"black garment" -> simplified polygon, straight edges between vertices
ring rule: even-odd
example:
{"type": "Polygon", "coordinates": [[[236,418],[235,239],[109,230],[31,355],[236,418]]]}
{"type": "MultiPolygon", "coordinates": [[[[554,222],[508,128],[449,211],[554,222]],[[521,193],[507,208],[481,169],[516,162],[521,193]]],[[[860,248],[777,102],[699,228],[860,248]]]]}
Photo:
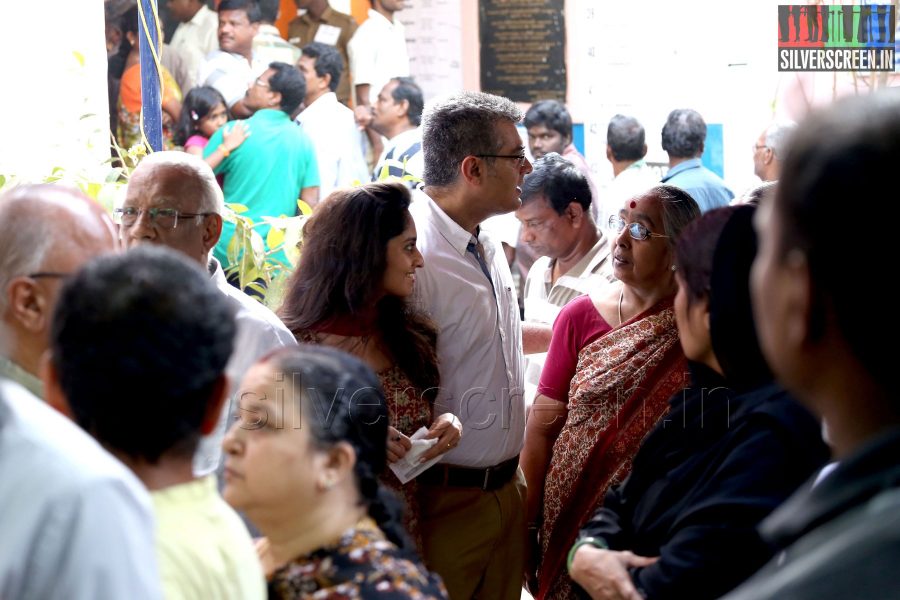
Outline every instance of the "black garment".
{"type": "Polygon", "coordinates": [[[762,523],[760,531],[764,540],[786,550],[738,589],[727,596],[727,600],[750,600],[774,598],[796,600],[866,598],[900,598],[900,579],[896,572],[900,557],[900,428],[896,428],[869,443],[844,460],[813,489],[806,485],[762,523]]]}
{"type": "Polygon", "coordinates": [[[816,420],[774,383],[742,394],[726,388],[724,380],[704,367],[692,364],[696,385],[670,401],[671,413],[650,434],[635,459],[630,478],[607,494],[604,505],[581,531],[580,536],[602,537],[613,550],[629,550],[641,556],[661,556],[653,566],[632,570],[633,581],[646,598],[715,598],[727,592],[761,567],[774,553],[756,533],[756,526],[827,460],[828,451],[822,442],[816,420]]]}

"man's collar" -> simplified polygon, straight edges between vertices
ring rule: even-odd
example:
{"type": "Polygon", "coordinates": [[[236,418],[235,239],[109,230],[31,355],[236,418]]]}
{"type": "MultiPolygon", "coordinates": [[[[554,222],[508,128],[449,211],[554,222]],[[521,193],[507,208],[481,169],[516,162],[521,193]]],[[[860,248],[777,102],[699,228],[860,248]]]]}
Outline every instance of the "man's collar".
{"type": "Polygon", "coordinates": [[[666,175],[666,179],[667,179],[676,174],[689,169],[701,167],[701,158],[693,158],[684,161],[669,169],[666,175]]]}
{"type": "Polygon", "coordinates": [[[430,210],[429,219],[435,226],[443,237],[448,241],[461,257],[464,257],[469,242],[472,241],[472,234],[464,229],[444,212],[436,202],[424,191],[420,191],[430,210]]]}
{"type": "Polygon", "coordinates": [[[254,112],[251,118],[255,118],[258,120],[262,120],[276,122],[284,120],[290,121],[290,117],[284,111],[279,108],[263,108],[254,112]]]}
{"type": "Polygon", "coordinates": [[[420,127],[413,126],[411,129],[408,129],[396,135],[388,140],[388,145],[396,145],[408,138],[413,139],[421,137],[421,131],[420,127]]]}
{"type": "Polygon", "coordinates": [[[368,11],[367,15],[369,19],[374,19],[383,21],[391,26],[395,25],[397,21],[394,18],[393,20],[389,19],[379,12],[372,8],[371,7],[368,11]]]}
{"type": "Polygon", "coordinates": [[[4,377],[13,381],[21,385],[31,393],[42,399],[44,398],[44,386],[41,380],[6,357],[0,355],[0,377],[4,377]]]}

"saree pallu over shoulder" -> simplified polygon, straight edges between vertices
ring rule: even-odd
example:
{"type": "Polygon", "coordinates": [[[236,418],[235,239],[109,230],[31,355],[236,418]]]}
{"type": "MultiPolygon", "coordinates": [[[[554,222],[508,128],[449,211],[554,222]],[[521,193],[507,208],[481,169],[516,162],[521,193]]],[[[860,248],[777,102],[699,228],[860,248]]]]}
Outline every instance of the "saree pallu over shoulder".
{"type": "Polygon", "coordinates": [[[567,421],[555,443],[545,483],[541,532],[542,555],[537,600],[574,597],[571,581],[565,571],[566,556],[582,524],[596,511],[610,486],[621,483],[631,470],[631,462],[643,440],[668,410],[670,397],[688,383],[687,364],[680,345],[671,297],[585,346],[579,353],[576,372],[570,386],[567,421]]]}

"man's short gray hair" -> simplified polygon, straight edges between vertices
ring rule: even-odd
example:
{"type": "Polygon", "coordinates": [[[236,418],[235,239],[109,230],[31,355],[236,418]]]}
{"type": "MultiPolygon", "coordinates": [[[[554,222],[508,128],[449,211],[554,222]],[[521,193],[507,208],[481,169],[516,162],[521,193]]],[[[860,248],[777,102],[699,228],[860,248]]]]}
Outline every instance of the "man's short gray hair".
{"type": "Polygon", "coordinates": [[[765,131],[764,140],[765,146],[771,149],[776,160],[783,160],[786,146],[791,134],[796,127],[796,122],[785,120],[776,120],[769,125],[765,131]]]}
{"type": "Polygon", "coordinates": [[[481,92],[463,92],[428,107],[423,116],[424,183],[428,186],[446,186],[454,183],[459,175],[460,165],[465,157],[480,154],[496,154],[503,144],[496,133],[496,123],[506,121],[515,124],[522,120],[522,111],[509,99],[481,92]]]}
{"type": "Polygon", "coordinates": [[[176,169],[186,178],[195,182],[200,188],[196,212],[208,212],[223,215],[224,211],[224,200],[222,192],[212,170],[206,162],[197,156],[179,151],[159,151],[146,156],[140,163],[137,169],[166,166],[176,169]]]}
{"type": "Polygon", "coordinates": [[[48,212],[33,205],[45,186],[22,185],[0,195],[0,318],[8,308],[7,289],[12,279],[38,271],[44,263],[47,254],[58,236],[67,234],[49,214],[42,218],[39,212],[48,212]]]}
{"type": "Polygon", "coordinates": [[[707,132],[707,127],[702,117],[697,111],[690,109],[676,109],[670,113],[662,130],[662,147],[670,156],[681,158],[693,158],[699,156],[702,151],[707,132]]]}

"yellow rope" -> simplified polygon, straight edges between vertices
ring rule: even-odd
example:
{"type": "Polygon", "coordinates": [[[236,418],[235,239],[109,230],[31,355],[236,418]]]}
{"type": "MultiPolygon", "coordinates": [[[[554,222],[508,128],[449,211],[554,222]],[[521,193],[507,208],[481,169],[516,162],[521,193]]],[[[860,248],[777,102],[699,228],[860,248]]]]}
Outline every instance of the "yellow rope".
{"type": "MultiPolygon", "coordinates": [[[[157,47],[153,44],[142,1],[138,0],[138,4],[140,21],[150,49],[157,75],[157,79],[159,86],[159,97],[161,103],[163,98],[162,69],[157,47]]],[[[146,137],[144,129],[144,107],[142,102],[141,106],[140,123],[141,141],[145,148],[147,153],[151,153],[153,149],[146,137]]],[[[156,0],[150,0],[150,4],[154,15],[157,33],[157,41],[162,40],[162,31],[159,23],[158,14],[158,5],[156,0]]],[[[143,62],[140,67],[143,68],[143,62]]]]}

